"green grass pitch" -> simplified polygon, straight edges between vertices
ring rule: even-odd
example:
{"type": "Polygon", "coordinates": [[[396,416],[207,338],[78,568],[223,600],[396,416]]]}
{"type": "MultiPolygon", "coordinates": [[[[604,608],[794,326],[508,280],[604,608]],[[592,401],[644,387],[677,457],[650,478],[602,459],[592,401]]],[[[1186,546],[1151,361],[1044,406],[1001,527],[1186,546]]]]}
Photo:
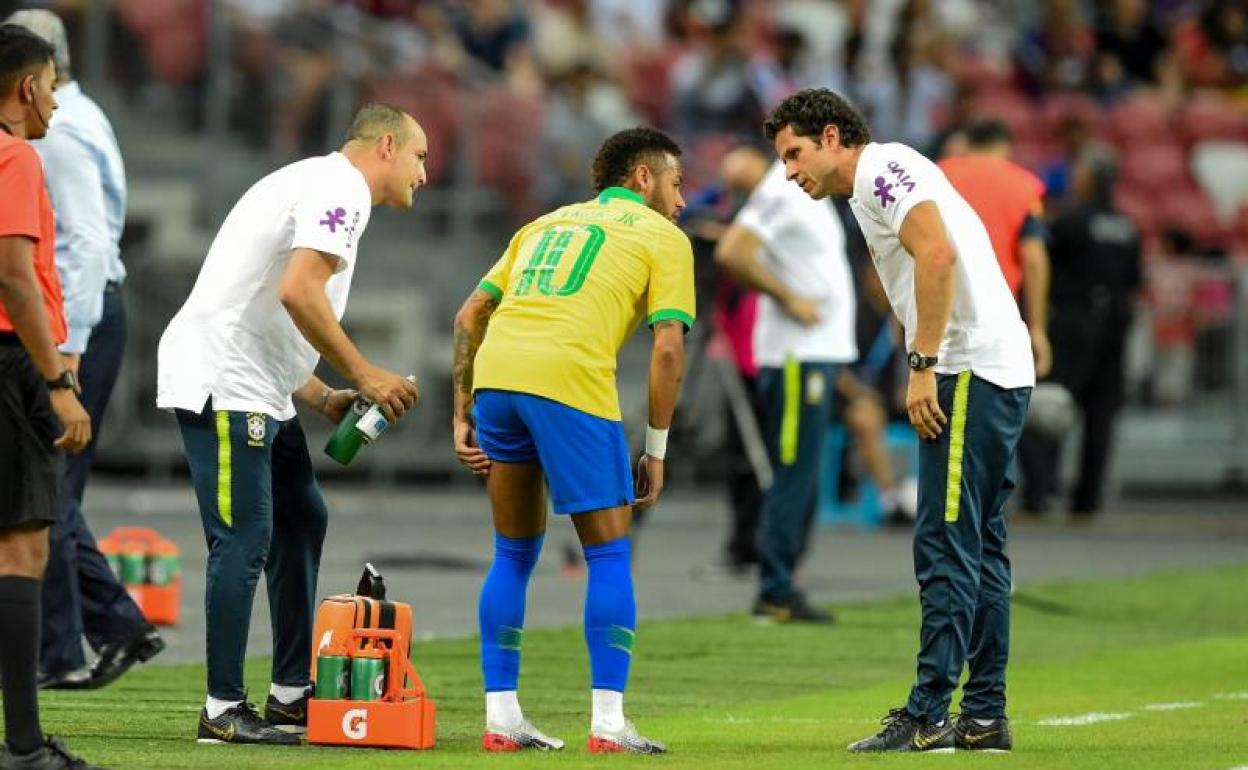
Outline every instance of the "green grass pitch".
{"type": "MultiPolygon", "coordinates": [[[[528,716],[543,729],[569,742],[559,754],[485,755],[479,749],[482,708],[476,644],[472,639],[420,643],[414,648],[415,661],[439,707],[439,746],[430,752],[197,745],[193,738],[205,680],[202,665],[146,666],[99,693],[44,693],[44,729],[67,736],[73,749],[111,768],[321,768],[350,769],[581,766],[653,763],[666,768],[951,767],[952,763],[1012,768],[1168,769],[1231,770],[1248,764],[1248,566],[1111,581],[1060,583],[1029,587],[1016,595],[1009,691],[1016,746],[1012,755],[850,756],[844,745],[875,730],[886,709],[903,704],[913,670],[919,616],[916,598],[838,608],[840,622],[831,628],[763,626],[742,615],[642,623],[626,709],[645,733],[668,742],[671,753],[664,757],[594,757],[583,749],[588,718],[587,663],[579,628],[527,633],[521,696],[528,716]],[[1053,725],[1046,722],[1092,714],[1118,716],[1089,724],[1053,725]]],[[[267,661],[256,661],[247,670],[252,694],[267,693],[267,661]]]]}

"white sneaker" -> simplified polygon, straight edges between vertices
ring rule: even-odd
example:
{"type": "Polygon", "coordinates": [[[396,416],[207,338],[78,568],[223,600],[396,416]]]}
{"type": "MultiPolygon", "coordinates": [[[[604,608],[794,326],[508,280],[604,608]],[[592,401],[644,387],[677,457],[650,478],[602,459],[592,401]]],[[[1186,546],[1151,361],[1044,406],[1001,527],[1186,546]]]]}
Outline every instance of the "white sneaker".
{"type": "Polygon", "coordinates": [[[639,734],[631,721],[626,721],[622,730],[609,732],[600,730],[592,731],[589,737],[587,746],[590,753],[617,753],[662,754],[667,752],[666,746],[659,742],[644,737],[639,734]]]}
{"type": "Polygon", "coordinates": [[[529,721],[525,720],[515,728],[507,729],[496,728],[487,724],[486,730],[482,738],[482,748],[490,752],[513,752],[529,749],[536,749],[544,751],[559,750],[564,749],[565,741],[548,736],[537,729],[529,721]]]}

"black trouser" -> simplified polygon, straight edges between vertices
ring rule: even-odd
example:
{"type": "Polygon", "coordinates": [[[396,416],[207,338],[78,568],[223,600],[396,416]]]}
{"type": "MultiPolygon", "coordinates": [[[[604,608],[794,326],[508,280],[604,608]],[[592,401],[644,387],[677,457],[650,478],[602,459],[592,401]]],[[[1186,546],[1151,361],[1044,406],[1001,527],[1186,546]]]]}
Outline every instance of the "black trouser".
{"type": "Polygon", "coordinates": [[[310,461],[305,436],[297,417],[283,423],[261,413],[213,411],[210,404],[201,414],[176,409],[208,548],[205,603],[208,694],[218,699],[233,701],[244,699],[244,662],[255,587],[262,569],[266,578],[273,638],[272,683],[300,687],[309,683],[316,582],[328,516],[310,461]]]}
{"type": "Polygon", "coordinates": [[[906,707],[912,715],[938,722],[945,718],[964,666],[970,668],[961,703],[963,715],[993,719],[1005,714],[1005,679],[1009,650],[1011,576],[1004,508],[1014,484],[1011,467],[1032,391],[1030,387],[1005,389],[965,371],[957,375],[938,375],[938,401],[948,421],[938,439],[920,441],[918,510],[914,536],[914,567],[920,590],[922,620],[916,680],[906,707]]]}
{"type": "Polygon", "coordinates": [[[82,499],[100,435],[100,428],[121,367],[126,337],[126,317],[120,287],[111,283],[104,293],[102,317],[92,332],[80,363],[81,402],[91,418],[93,440],[82,453],[68,456],[60,484],[57,517],[50,531],[49,557],[43,583],[41,669],[47,673],[59,673],[80,668],[86,664],[81,643],[83,635],[96,651],[111,642],[123,641],[142,631],[147,622],[101,554],[82,512],[82,499]]]}
{"type": "Polygon", "coordinates": [[[762,418],[762,432],[773,468],[773,483],[763,497],[759,536],[760,562],[759,599],[778,604],[791,601],[798,592],[793,583],[793,573],[808,546],[817,506],[819,476],[833,400],[833,392],[840,364],[818,362],[800,362],[791,359],[784,368],[762,367],[758,372],[756,386],[762,418]]]}
{"type": "MultiPolygon", "coordinates": [[[[1083,439],[1078,477],[1071,500],[1071,511],[1090,512],[1100,509],[1116,418],[1123,402],[1124,391],[1125,344],[1130,318],[1109,316],[1086,309],[1075,311],[1055,307],[1050,325],[1054,364],[1050,379],[1066,387],[1080,409],[1083,426],[1083,439]]],[[[1028,433],[1020,449],[1024,475],[1023,497],[1025,508],[1040,509],[1057,487],[1061,442],[1028,433]]]]}

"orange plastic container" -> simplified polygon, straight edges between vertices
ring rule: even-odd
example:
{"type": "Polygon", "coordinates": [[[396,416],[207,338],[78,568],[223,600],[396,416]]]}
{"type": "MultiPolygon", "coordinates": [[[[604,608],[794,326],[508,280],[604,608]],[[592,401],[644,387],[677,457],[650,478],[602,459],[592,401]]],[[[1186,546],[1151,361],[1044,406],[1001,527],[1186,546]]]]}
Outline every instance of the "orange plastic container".
{"type": "Polygon", "coordinates": [[[432,749],[436,742],[436,706],[428,697],[423,683],[405,652],[398,632],[387,629],[357,629],[350,633],[351,648],[356,649],[371,642],[382,647],[388,659],[385,691],[379,701],[362,701],[312,698],[309,702],[307,740],[309,744],[405,749],[432,749]]]}
{"type": "Polygon", "coordinates": [[[348,655],[351,650],[363,647],[366,643],[357,637],[353,639],[353,632],[359,629],[376,629],[391,628],[396,634],[395,643],[405,657],[409,655],[412,624],[411,606],[402,602],[390,602],[357,595],[342,594],[326,597],[318,607],[314,625],[311,671],[311,678],[315,683],[316,671],[316,657],[323,651],[334,649],[346,649],[348,655]]]}
{"type": "Polygon", "coordinates": [[[148,567],[149,582],[144,584],[141,591],[143,599],[140,606],[148,621],[157,625],[174,625],[179,622],[182,587],[182,581],[179,563],[180,551],[173,542],[160,537],[148,550],[148,567]]]}

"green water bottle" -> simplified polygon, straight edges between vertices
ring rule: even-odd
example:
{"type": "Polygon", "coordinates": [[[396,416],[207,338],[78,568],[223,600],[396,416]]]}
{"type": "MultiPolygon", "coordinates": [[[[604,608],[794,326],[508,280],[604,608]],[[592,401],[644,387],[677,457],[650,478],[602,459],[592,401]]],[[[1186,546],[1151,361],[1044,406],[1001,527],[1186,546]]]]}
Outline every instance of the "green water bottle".
{"type": "MultiPolygon", "coordinates": [[[[358,396],[329,439],[324,449],[325,453],[343,466],[349,465],[363,446],[376,440],[390,425],[380,407],[362,396],[358,396]]],[[[409,375],[406,380],[415,383],[415,375],[409,375]]]]}
{"type": "Polygon", "coordinates": [[[381,652],[374,649],[358,650],[351,658],[350,689],[351,700],[362,701],[380,700],[385,691],[385,680],[386,664],[381,652]]]}
{"type": "Polygon", "coordinates": [[[337,653],[323,653],[317,657],[317,674],[315,694],[316,699],[346,699],[350,693],[349,685],[350,679],[350,660],[345,654],[337,653]]]}

